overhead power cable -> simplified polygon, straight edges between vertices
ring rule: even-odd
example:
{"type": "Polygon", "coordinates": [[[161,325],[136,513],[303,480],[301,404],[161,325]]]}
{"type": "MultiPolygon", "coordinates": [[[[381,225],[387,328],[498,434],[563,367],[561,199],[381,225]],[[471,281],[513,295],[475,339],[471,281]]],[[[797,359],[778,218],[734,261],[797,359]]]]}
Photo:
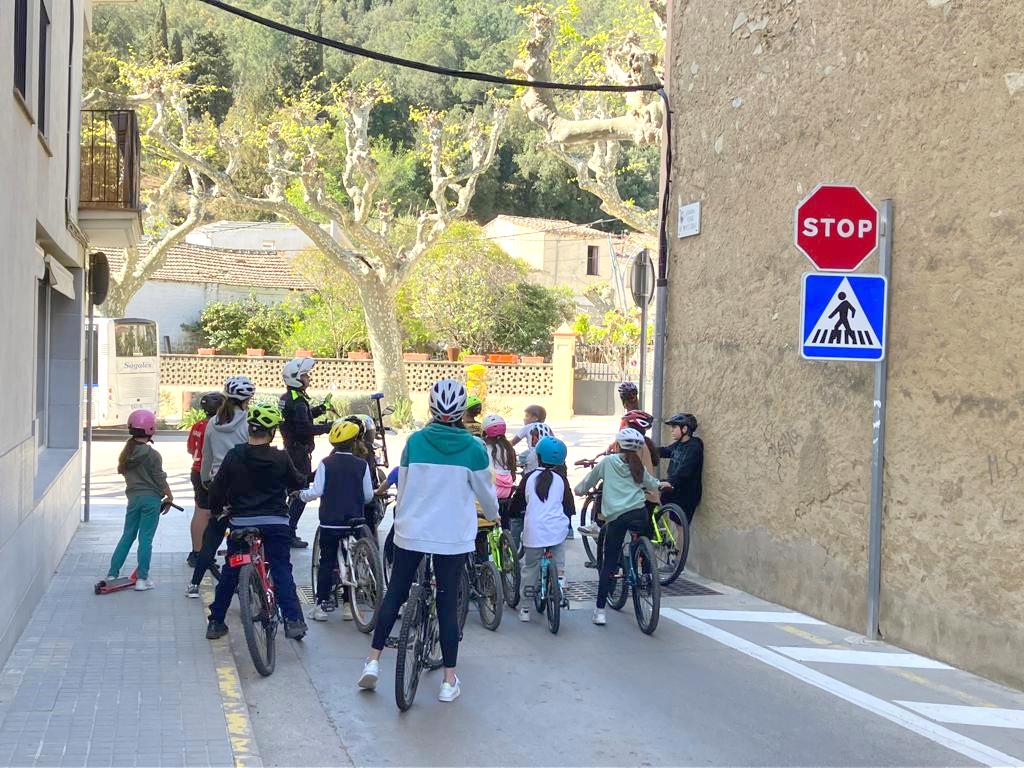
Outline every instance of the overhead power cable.
{"type": "Polygon", "coordinates": [[[385,63],[444,76],[496,84],[552,90],[613,93],[646,92],[660,92],[665,87],[659,82],[638,85],[582,84],[529,80],[438,66],[367,49],[329,38],[267,18],[219,0],[197,0],[208,5],[269,28],[354,55],[379,61],[385,63]]]}

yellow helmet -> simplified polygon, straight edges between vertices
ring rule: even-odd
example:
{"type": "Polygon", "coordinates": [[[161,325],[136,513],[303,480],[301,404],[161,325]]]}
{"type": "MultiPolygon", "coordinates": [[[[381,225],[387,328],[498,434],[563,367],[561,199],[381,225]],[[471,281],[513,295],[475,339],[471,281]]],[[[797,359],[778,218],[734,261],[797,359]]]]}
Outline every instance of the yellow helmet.
{"type": "Polygon", "coordinates": [[[342,419],[335,422],[332,427],[329,433],[329,440],[332,445],[337,445],[349,442],[358,437],[361,427],[354,422],[342,419]]]}

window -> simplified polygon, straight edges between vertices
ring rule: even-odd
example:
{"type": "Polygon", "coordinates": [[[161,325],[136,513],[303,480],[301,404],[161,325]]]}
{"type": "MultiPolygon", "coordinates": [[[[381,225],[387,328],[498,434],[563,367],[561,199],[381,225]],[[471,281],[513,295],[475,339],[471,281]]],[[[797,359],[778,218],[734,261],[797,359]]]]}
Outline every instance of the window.
{"type": "Polygon", "coordinates": [[[153,323],[141,322],[123,322],[115,324],[115,357],[157,357],[157,334],[156,327],[153,323]]]}
{"type": "Polygon", "coordinates": [[[39,133],[46,137],[47,131],[48,84],[47,80],[49,71],[49,49],[50,19],[45,4],[41,2],[40,7],[39,42],[39,59],[37,116],[39,133]]]}
{"type": "Polygon", "coordinates": [[[36,319],[36,379],[34,413],[34,429],[38,446],[44,447],[46,443],[46,416],[48,396],[49,372],[50,310],[50,287],[45,278],[37,282],[36,319]]]}
{"type": "Polygon", "coordinates": [[[587,276],[595,276],[599,275],[599,246],[587,246],[587,276]]]}
{"type": "Polygon", "coordinates": [[[14,0],[15,4],[14,13],[14,87],[27,102],[28,47],[28,0],[14,0]]]}

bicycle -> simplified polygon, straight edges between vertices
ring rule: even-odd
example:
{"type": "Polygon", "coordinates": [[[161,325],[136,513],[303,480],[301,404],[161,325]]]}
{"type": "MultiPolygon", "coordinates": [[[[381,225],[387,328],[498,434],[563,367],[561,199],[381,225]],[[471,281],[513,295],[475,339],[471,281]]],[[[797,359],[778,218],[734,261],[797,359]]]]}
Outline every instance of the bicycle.
{"type": "Polygon", "coordinates": [[[255,667],[261,676],[270,676],[274,671],[276,663],[275,637],[281,618],[275,590],[264,551],[260,529],[251,527],[231,530],[229,537],[234,541],[247,543],[249,552],[239,552],[228,557],[228,565],[239,569],[238,586],[239,606],[246,643],[255,667]]]}
{"type": "MultiPolygon", "coordinates": [[[[657,565],[653,547],[650,540],[640,532],[631,529],[629,540],[624,543],[620,556],[621,573],[613,574],[608,593],[608,606],[621,611],[632,591],[635,617],[642,632],[648,635],[653,634],[659,624],[661,587],[660,580],[657,576],[657,565]]],[[[599,559],[598,566],[600,572],[600,553],[603,549],[605,531],[603,529],[598,538],[599,559]]]]}
{"type": "Polygon", "coordinates": [[[690,529],[688,519],[681,507],[671,502],[654,506],[651,512],[652,535],[650,539],[658,565],[659,581],[661,586],[668,586],[674,582],[682,572],[687,561],[690,544],[690,529]]]}
{"type": "Polygon", "coordinates": [[[432,556],[427,555],[421,564],[416,581],[411,588],[403,609],[402,622],[397,644],[398,655],[395,683],[396,704],[401,711],[406,711],[412,706],[418,686],[420,675],[423,669],[434,670],[439,669],[443,662],[440,650],[440,629],[437,615],[436,580],[433,571],[432,556]]]}
{"type": "MultiPolygon", "coordinates": [[[[375,545],[371,530],[363,519],[354,519],[339,530],[343,537],[339,543],[337,567],[333,571],[334,582],[329,610],[336,608],[342,598],[346,595],[356,627],[363,633],[373,632],[384,595],[383,570],[379,549],[375,545]]],[[[311,580],[314,596],[318,591],[321,530],[318,526],[313,545],[311,580]]]]}
{"type": "MultiPolygon", "coordinates": [[[[477,562],[476,552],[467,555],[464,567],[465,577],[460,579],[460,593],[465,590],[466,600],[460,602],[460,635],[463,629],[470,599],[476,601],[482,624],[488,630],[495,631],[501,623],[504,600],[502,578],[495,564],[488,559],[477,562]]],[[[497,528],[497,522],[483,519],[478,519],[478,529],[490,529],[497,528]]]]}
{"type": "MultiPolygon", "coordinates": [[[[580,524],[576,530],[581,534],[582,543],[588,558],[585,567],[592,568],[597,566],[598,559],[597,545],[592,545],[592,540],[598,536],[587,528],[588,518],[591,525],[603,526],[603,521],[598,519],[601,507],[602,489],[600,484],[584,494],[584,500],[580,514],[580,524]]],[[[575,461],[575,466],[585,468],[591,468],[595,466],[598,458],[575,461]]]]}
{"type": "Polygon", "coordinates": [[[545,549],[541,557],[539,565],[540,569],[539,583],[534,593],[534,605],[538,613],[546,614],[547,624],[549,631],[556,635],[560,627],[560,613],[562,608],[569,608],[569,603],[562,590],[557,566],[551,549],[545,549]]]}
{"type": "Polygon", "coordinates": [[[514,609],[518,606],[521,581],[521,563],[519,555],[513,543],[510,533],[497,525],[493,525],[488,532],[487,536],[490,558],[500,574],[504,599],[509,608],[514,609]]]}

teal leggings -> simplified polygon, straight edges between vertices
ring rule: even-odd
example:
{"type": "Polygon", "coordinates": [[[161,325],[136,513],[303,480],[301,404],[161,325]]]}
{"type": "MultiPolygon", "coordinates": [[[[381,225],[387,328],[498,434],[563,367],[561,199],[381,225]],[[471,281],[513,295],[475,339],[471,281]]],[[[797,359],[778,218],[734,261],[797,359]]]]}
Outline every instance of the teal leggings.
{"type": "Polygon", "coordinates": [[[161,504],[161,498],[154,496],[141,496],[129,499],[127,509],[123,532],[112,556],[108,572],[108,578],[117,578],[122,567],[137,536],[138,539],[138,562],[137,579],[148,579],[152,552],[152,542],[159,523],[161,504]]]}

